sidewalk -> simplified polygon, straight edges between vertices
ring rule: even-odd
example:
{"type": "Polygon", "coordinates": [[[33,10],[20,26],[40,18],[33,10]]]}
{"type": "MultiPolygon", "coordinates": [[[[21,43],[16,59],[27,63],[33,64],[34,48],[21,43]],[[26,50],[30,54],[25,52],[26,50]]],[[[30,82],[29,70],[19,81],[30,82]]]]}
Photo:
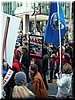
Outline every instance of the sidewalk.
{"type": "Polygon", "coordinates": [[[52,83],[48,83],[48,80],[50,80],[50,67],[49,63],[50,59],[48,62],[48,74],[46,76],[48,87],[48,94],[51,95],[56,95],[57,91],[57,88],[56,79],[54,79],[53,78],[52,83]]]}
{"type": "Polygon", "coordinates": [[[53,78],[52,83],[48,83],[49,78],[50,80],[49,72],[47,76],[46,74],[46,76],[48,87],[48,94],[51,95],[56,95],[57,91],[57,86],[55,78],[54,80],[53,78]]]}

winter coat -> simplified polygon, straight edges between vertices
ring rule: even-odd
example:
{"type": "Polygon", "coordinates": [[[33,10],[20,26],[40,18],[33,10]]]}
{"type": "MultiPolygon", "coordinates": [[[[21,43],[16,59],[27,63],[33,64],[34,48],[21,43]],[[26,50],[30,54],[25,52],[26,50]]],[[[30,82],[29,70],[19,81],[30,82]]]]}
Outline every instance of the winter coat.
{"type": "Polygon", "coordinates": [[[57,81],[58,91],[56,97],[61,97],[66,98],[68,96],[71,89],[71,83],[72,75],[70,74],[62,74],[62,76],[59,80],[58,78],[57,81]]]}
{"type": "Polygon", "coordinates": [[[14,57],[12,65],[12,69],[17,72],[19,72],[21,68],[20,67],[19,61],[15,58],[14,57]]]}
{"type": "Polygon", "coordinates": [[[14,86],[12,94],[12,98],[17,99],[21,99],[30,98],[34,98],[35,97],[34,93],[31,92],[26,86],[22,85],[23,86],[16,86],[18,85],[14,86]]]}
{"type": "MultiPolygon", "coordinates": [[[[56,59],[56,64],[60,64],[60,53],[58,51],[56,59]]],[[[65,55],[64,51],[61,51],[62,63],[62,65],[65,61],[65,55]]]]}
{"type": "Polygon", "coordinates": [[[55,61],[51,56],[50,63],[50,70],[54,70],[55,65],[55,61]]]}
{"type": "Polygon", "coordinates": [[[24,66],[28,69],[29,69],[29,53],[26,49],[26,52],[23,53],[22,59],[21,63],[25,65],[24,66]]]}
{"type": "Polygon", "coordinates": [[[43,65],[42,70],[45,72],[47,72],[48,68],[48,61],[49,57],[47,53],[46,55],[43,56],[43,65]]]}
{"type": "Polygon", "coordinates": [[[37,72],[33,79],[31,83],[32,83],[34,90],[34,94],[37,96],[35,97],[42,98],[48,98],[48,91],[47,91],[43,80],[39,72],[37,72]]]}

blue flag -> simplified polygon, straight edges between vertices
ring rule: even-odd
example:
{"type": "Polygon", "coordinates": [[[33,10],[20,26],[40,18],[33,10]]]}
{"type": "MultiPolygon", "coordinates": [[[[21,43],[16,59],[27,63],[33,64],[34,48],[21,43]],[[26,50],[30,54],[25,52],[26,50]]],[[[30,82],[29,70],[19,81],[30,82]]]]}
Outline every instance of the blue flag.
{"type": "Polygon", "coordinates": [[[62,7],[60,3],[58,3],[59,9],[59,17],[58,14],[57,2],[53,2],[52,4],[51,2],[50,12],[48,20],[44,34],[44,42],[48,43],[52,43],[58,46],[59,44],[59,26],[58,22],[60,21],[60,28],[61,38],[65,36],[66,30],[66,26],[63,12],[62,7]]]}

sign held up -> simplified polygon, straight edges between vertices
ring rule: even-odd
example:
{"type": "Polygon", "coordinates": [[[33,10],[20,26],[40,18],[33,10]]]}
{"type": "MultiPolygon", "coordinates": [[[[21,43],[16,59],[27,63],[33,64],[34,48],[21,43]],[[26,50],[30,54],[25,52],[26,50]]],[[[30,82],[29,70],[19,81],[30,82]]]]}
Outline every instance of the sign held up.
{"type": "Polygon", "coordinates": [[[15,47],[16,40],[19,26],[20,22],[21,19],[14,16],[9,15],[4,13],[1,13],[1,48],[2,52],[1,55],[2,53],[1,58],[2,58],[1,61],[2,59],[1,63],[3,60],[3,58],[6,60],[10,67],[12,67],[13,56],[15,47]]]}

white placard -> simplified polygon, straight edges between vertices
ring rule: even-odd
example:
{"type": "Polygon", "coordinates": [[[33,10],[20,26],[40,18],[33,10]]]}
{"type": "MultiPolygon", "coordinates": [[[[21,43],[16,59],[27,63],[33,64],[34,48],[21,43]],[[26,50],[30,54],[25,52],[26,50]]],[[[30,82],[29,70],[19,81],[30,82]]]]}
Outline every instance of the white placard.
{"type": "MultiPolygon", "coordinates": [[[[4,58],[11,68],[12,67],[13,54],[14,54],[15,44],[16,43],[16,38],[17,38],[18,28],[19,28],[20,21],[21,19],[14,16],[12,16],[4,13],[1,13],[1,48],[4,44],[3,45],[4,33],[5,33],[6,21],[8,16],[10,18],[10,21],[9,21],[8,32],[7,32],[6,44],[5,43],[6,46],[4,50],[4,58]]],[[[2,49],[2,48],[1,49],[2,49]]]]}

